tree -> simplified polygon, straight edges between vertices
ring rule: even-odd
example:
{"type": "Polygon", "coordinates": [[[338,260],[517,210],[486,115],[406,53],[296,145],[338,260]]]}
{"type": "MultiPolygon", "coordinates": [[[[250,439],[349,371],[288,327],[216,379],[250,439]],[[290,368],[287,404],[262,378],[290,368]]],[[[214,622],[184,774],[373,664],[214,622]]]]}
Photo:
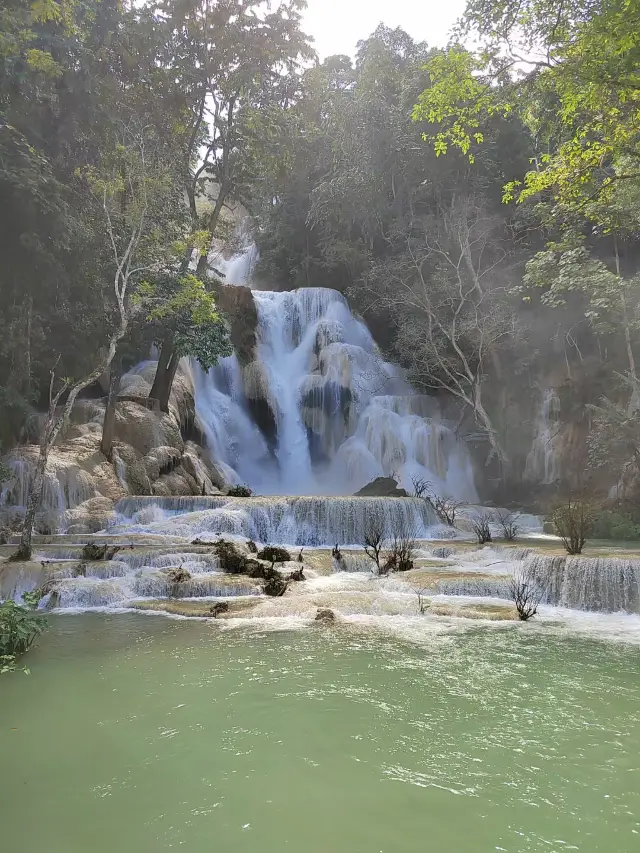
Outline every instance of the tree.
{"type": "Polygon", "coordinates": [[[386,527],[384,515],[380,510],[373,510],[367,514],[364,526],[362,544],[366,555],[375,563],[378,574],[382,573],[380,564],[381,554],[385,545],[386,537],[386,527]]]}
{"type": "Polygon", "coordinates": [[[551,518],[568,554],[573,555],[581,554],[596,518],[596,506],[593,500],[583,496],[575,497],[569,496],[558,504],[552,512],[551,518]]]}
{"type": "Polygon", "coordinates": [[[229,356],[232,350],[224,320],[217,312],[213,296],[207,291],[203,282],[192,274],[178,274],[164,273],[151,282],[146,282],[138,292],[144,307],[146,320],[154,329],[154,342],[160,345],[160,356],[150,397],[158,400],[161,411],[168,412],[169,396],[180,358],[190,356],[196,359],[205,370],[215,365],[219,357],[229,356]]]}
{"type": "Polygon", "coordinates": [[[115,327],[108,337],[106,346],[96,358],[93,369],[75,379],[57,377],[55,367],[51,370],[47,416],[40,435],[40,449],[32,481],[19,546],[12,560],[29,560],[31,556],[31,541],[36,512],[41,502],[49,453],[63,427],[68,420],[78,395],[105,372],[113,360],[119,343],[127,333],[134,303],[131,299],[131,290],[141,275],[160,262],[171,228],[163,230],[158,227],[161,220],[165,225],[172,220],[164,217],[167,186],[162,168],[164,150],[145,125],[135,125],[122,127],[122,142],[112,159],[105,158],[103,169],[89,168],[86,172],[86,179],[95,199],[101,204],[104,226],[112,257],[110,286],[116,317],[115,327]],[[59,411],[63,395],[66,399],[59,411]]]}
{"type": "Polygon", "coordinates": [[[592,4],[589,0],[469,0],[457,34],[459,39],[473,37],[480,47],[475,56],[456,46],[433,60],[428,68],[433,84],[421,94],[414,116],[434,123],[436,128],[425,132],[441,155],[452,145],[473,159],[474,147],[483,143],[482,122],[488,115],[518,111],[531,129],[539,147],[534,169],[528,172],[522,185],[510,184],[506,196],[518,195],[520,201],[548,190],[562,207],[580,209],[596,196],[605,197],[617,182],[640,178],[636,162],[640,149],[636,117],[640,61],[640,10],[634,0],[608,0],[592,4]],[[624,158],[628,168],[615,171],[624,158]]]}
{"type": "Polygon", "coordinates": [[[538,582],[533,571],[525,565],[524,567],[517,570],[510,582],[510,590],[520,621],[527,621],[535,615],[544,595],[544,590],[538,582]]]}
{"type": "Polygon", "coordinates": [[[411,378],[421,386],[444,389],[472,412],[503,469],[507,467],[509,461],[483,397],[492,357],[511,339],[515,331],[515,320],[505,297],[505,287],[500,281],[500,274],[506,266],[507,255],[497,236],[500,224],[476,199],[455,196],[449,206],[440,203],[438,216],[413,217],[403,224],[396,237],[398,253],[373,267],[365,282],[373,304],[386,309],[393,315],[399,330],[395,346],[398,355],[408,364],[411,378]]]}
{"type": "Polygon", "coordinates": [[[471,520],[471,527],[477,539],[478,544],[483,545],[492,542],[491,522],[494,520],[493,513],[489,512],[478,512],[471,520]]]}

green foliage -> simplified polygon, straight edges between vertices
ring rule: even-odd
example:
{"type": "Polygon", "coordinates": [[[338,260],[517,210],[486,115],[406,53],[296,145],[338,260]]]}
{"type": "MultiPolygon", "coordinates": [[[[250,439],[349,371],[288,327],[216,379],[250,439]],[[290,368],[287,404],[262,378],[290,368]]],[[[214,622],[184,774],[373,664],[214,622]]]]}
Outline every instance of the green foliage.
{"type": "Polygon", "coordinates": [[[16,658],[28,651],[35,639],[44,631],[46,619],[35,611],[40,595],[27,593],[22,596],[26,606],[22,606],[11,600],[0,603],[0,672],[12,671],[15,667],[16,658]]]}
{"type": "Polygon", "coordinates": [[[631,513],[608,510],[603,510],[596,514],[591,531],[591,536],[596,539],[609,539],[623,541],[636,541],[640,540],[640,521],[636,520],[631,513]]]}
{"type": "Polygon", "coordinates": [[[176,275],[165,273],[150,281],[145,282],[139,287],[137,297],[144,312],[145,321],[153,330],[154,342],[161,343],[168,332],[172,333],[175,351],[178,356],[190,356],[196,358],[203,368],[208,369],[217,363],[218,358],[230,355],[232,350],[225,321],[217,311],[214,298],[201,280],[192,274],[176,275]]]}
{"type": "Polygon", "coordinates": [[[249,487],[245,485],[237,485],[232,487],[228,490],[227,494],[232,497],[243,497],[241,498],[251,497],[253,493],[249,487]]]}
{"type": "Polygon", "coordinates": [[[442,127],[438,131],[425,130],[423,139],[432,141],[436,156],[445,155],[450,147],[459,149],[471,163],[475,162],[474,150],[484,142],[484,128],[488,120],[496,115],[507,116],[513,109],[508,100],[503,100],[491,80],[484,79],[478,74],[482,65],[467,51],[457,45],[446,52],[437,54],[430,59],[426,66],[430,80],[430,86],[422,92],[413,110],[413,119],[442,127]]]}
{"type": "Polygon", "coordinates": [[[535,164],[522,181],[507,182],[504,199],[523,201],[547,192],[565,209],[578,210],[593,218],[592,200],[609,201],[618,182],[639,179],[640,135],[637,115],[640,103],[640,9],[634,0],[608,0],[603,3],[557,0],[469,0],[458,35],[479,41],[480,50],[473,56],[454,46],[441,57],[434,57],[427,66],[434,85],[418,101],[414,117],[434,122],[438,127],[425,133],[440,154],[453,144],[473,159],[473,144],[482,142],[482,125],[487,116],[515,111],[529,127],[539,146],[535,164]]]}

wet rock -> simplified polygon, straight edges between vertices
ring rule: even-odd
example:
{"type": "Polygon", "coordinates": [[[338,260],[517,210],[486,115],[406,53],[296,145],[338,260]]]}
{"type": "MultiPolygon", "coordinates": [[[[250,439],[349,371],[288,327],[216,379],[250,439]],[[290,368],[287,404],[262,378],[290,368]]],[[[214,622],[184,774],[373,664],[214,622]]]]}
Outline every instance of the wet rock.
{"type": "Polygon", "coordinates": [[[72,577],[86,577],[87,567],[85,563],[81,563],[73,567],[72,572],[72,577]]]}
{"type": "Polygon", "coordinates": [[[121,546],[109,546],[105,544],[88,543],[83,547],[82,554],[82,559],[87,561],[110,560],[121,550],[121,546]]]}
{"type": "MultiPolygon", "coordinates": [[[[222,570],[230,574],[248,574],[253,562],[257,562],[243,553],[235,543],[221,539],[214,543],[212,547],[219,559],[222,570]]],[[[200,544],[197,540],[192,544],[200,544]]]]}
{"type": "Polygon", "coordinates": [[[228,602],[217,602],[209,608],[209,612],[212,617],[216,618],[220,615],[229,611],[229,606],[228,602]]]}
{"type": "Polygon", "coordinates": [[[72,534],[92,534],[104,530],[116,522],[113,500],[100,496],[83,502],[64,513],[63,520],[65,532],[72,534]]]}
{"type": "Polygon", "coordinates": [[[288,582],[279,575],[275,576],[266,581],[264,588],[265,595],[272,597],[280,597],[284,595],[288,587],[288,582]]]}
{"type": "Polygon", "coordinates": [[[277,546],[266,545],[262,550],[257,553],[257,558],[272,563],[282,563],[291,561],[291,555],[287,549],[277,546]]]}
{"type": "Polygon", "coordinates": [[[316,615],[315,620],[317,622],[330,623],[334,622],[336,618],[333,610],[326,608],[319,608],[316,615]]]}
{"type": "Polygon", "coordinates": [[[171,583],[178,584],[186,582],[192,579],[192,575],[185,569],[181,567],[173,568],[168,572],[168,578],[171,583]]]}
{"type": "Polygon", "coordinates": [[[301,582],[306,580],[303,572],[303,568],[301,568],[292,572],[287,576],[287,580],[291,582],[301,582]]]}
{"type": "Polygon", "coordinates": [[[256,544],[253,540],[248,540],[246,544],[247,544],[247,548],[249,552],[257,554],[258,550],[258,548],[256,544]]]}
{"type": "Polygon", "coordinates": [[[230,326],[230,335],[238,360],[243,367],[255,358],[258,321],[257,310],[251,289],[245,286],[235,286],[218,288],[217,298],[223,311],[229,320],[230,326]]]}
{"type": "Polygon", "coordinates": [[[355,493],[355,496],[369,496],[374,497],[378,496],[389,497],[409,497],[408,493],[403,489],[399,487],[397,481],[392,477],[379,477],[355,493]]]}

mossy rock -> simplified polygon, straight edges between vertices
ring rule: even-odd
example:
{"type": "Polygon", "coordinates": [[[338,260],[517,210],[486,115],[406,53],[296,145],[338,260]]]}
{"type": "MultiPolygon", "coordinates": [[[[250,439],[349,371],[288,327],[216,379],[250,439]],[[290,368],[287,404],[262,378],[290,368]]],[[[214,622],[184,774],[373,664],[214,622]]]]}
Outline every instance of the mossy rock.
{"type": "Polygon", "coordinates": [[[110,546],[106,544],[86,543],[82,550],[82,559],[89,561],[97,561],[112,560],[115,555],[121,550],[121,546],[110,546]]]}
{"type": "Polygon", "coordinates": [[[257,553],[257,558],[272,563],[282,563],[291,561],[291,557],[290,552],[286,549],[278,546],[266,545],[262,550],[257,553]]]}

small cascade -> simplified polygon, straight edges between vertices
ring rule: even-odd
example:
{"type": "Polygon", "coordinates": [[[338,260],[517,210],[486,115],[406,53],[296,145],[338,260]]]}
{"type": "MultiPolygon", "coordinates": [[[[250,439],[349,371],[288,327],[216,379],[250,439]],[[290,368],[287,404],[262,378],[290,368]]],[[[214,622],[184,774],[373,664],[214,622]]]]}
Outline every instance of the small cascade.
{"type": "MultiPolygon", "coordinates": [[[[96,491],[91,477],[76,464],[56,457],[51,459],[46,471],[41,511],[59,514],[96,496],[96,491]]],[[[13,459],[9,456],[8,465],[12,472],[10,479],[4,483],[0,493],[0,507],[26,508],[37,461],[35,455],[32,459],[13,459]]]]}
{"type": "Polygon", "coordinates": [[[545,599],[549,604],[575,609],[610,612],[640,612],[640,560],[608,557],[604,558],[592,558],[580,556],[534,556],[526,561],[527,570],[534,574],[545,591],[545,599]]]}
{"type": "Polygon", "coordinates": [[[196,375],[196,407],[212,457],[230,483],[244,482],[259,494],[312,495],[350,495],[378,477],[393,476],[410,492],[415,478],[429,481],[437,492],[472,501],[477,499],[468,452],[442,419],[436,399],[415,394],[397,367],[383,360],[366,325],[353,315],[343,294],[327,288],[308,288],[289,292],[253,291],[258,323],[256,360],[242,367],[235,356],[223,360],[214,370],[196,375]]]}
{"type": "Polygon", "coordinates": [[[525,482],[544,485],[554,484],[560,477],[559,457],[556,446],[559,430],[560,401],[555,389],[546,389],[543,395],[540,412],[536,426],[536,431],[531,449],[526,459],[523,477],[525,482]]]}
{"type": "Polygon", "coordinates": [[[362,543],[368,518],[374,513],[382,519],[385,537],[390,538],[399,531],[407,531],[417,538],[428,538],[430,527],[438,522],[427,501],[412,498],[322,497],[261,497],[245,498],[214,497],[210,498],[125,498],[115,508],[122,518],[115,530],[180,536],[189,539],[200,537],[212,539],[221,534],[233,535],[256,541],[304,546],[358,545],[362,543]],[[165,511],[165,519],[148,524],[136,524],[136,515],[151,504],[165,511]]]}

